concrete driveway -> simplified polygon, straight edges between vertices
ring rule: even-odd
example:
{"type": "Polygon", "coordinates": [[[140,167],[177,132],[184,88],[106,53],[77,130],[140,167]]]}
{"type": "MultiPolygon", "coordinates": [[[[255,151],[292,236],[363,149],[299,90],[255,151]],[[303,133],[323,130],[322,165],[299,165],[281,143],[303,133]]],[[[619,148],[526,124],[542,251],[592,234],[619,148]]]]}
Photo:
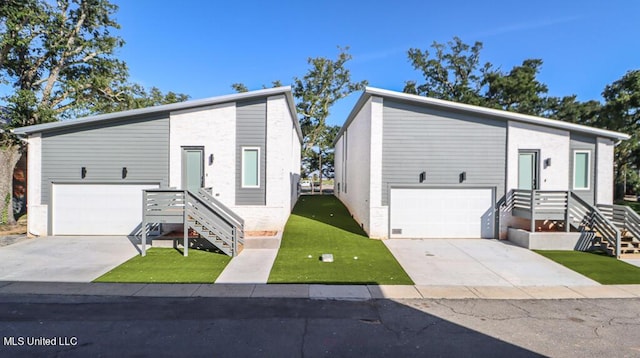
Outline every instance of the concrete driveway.
{"type": "Polygon", "coordinates": [[[416,285],[459,286],[577,286],[600,285],[594,281],[531,251],[503,241],[484,239],[390,239],[383,241],[416,285]]]}
{"type": "Polygon", "coordinates": [[[139,253],[137,246],[125,236],[77,237],[62,237],[60,236],[29,239],[0,248],[0,281],[45,281],[68,282],[90,282],[115,267],[139,253]]]}

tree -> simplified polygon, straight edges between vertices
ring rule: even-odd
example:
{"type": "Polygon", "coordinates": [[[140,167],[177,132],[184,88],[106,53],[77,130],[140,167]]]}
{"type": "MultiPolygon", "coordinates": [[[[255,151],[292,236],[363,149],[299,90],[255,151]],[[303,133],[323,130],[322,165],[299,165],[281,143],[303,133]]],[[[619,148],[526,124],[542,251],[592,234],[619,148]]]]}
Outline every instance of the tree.
{"type": "Polygon", "coordinates": [[[510,111],[526,114],[542,116],[549,110],[549,103],[546,96],[548,89],[546,85],[540,82],[536,78],[539,72],[543,62],[539,59],[527,59],[522,62],[522,65],[513,67],[509,73],[504,73],[499,70],[489,69],[483,73],[482,83],[487,85],[485,92],[481,94],[485,106],[510,111]]]}
{"type": "Polygon", "coordinates": [[[631,170],[638,170],[640,166],[640,70],[634,70],[628,72],[620,79],[605,87],[603,94],[605,102],[597,123],[602,127],[608,129],[623,132],[631,135],[630,139],[622,142],[616,147],[615,156],[615,164],[617,168],[616,175],[616,183],[624,183],[631,170]]]}
{"type": "Polygon", "coordinates": [[[10,214],[12,172],[23,148],[23,143],[10,133],[8,129],[95,113],[134,108],[150,103],[185,100],[185,95],[170,93],[165,95],[153,88],[149,94],[141,86],[127,84],[128,74],[126,64],[115,57],[115,51],[123,45],[124,41],[112,32],[120,27],[113,17],[118,7],[107,0],[59,0],[55,2],[44,0],[4,0],[0,6],[0,81],[12,89],[11,93],[0,99],[5,106],[10,120],[0,134],[0,198],[4,200],[1,212],[9,224],[16,223],[10,214]]]}
{"type": "Polygon", "coordinates": [[[306,169],[307,175],[308,176],[317,170],[321,173],[321,177],[330,178],[334,178],[334,154],[333,143],[340,129],[340,126],[330,125],[325,127],[325,131],[320,136],[318,140],[317,151],[316,155],[305,156],[303,159],[303,165],[306,169]]]}
{"type": "MultiPolygon", "coordinates": [[[[233,90],[234,90],[238,93],[242,93],[247,92],[249,91],[248,87],[243,83],[233,83],[231,86],[233,90]]],[[[279,80],[274,80],[276,81],[272,81],[272,88],[274,88],[283,86],[282,82],[279,80]]],[[[267,86],[263,84],[262,86],[263,90],[267,88],[267,86]]]]}
{"type": "Polygon", "coordinates": [[[434,41],[431,47],[435,50],[432,58],[430,51],[411,48],[408,52],[408,57],[414,69],[421,71],[425,81],[422,85],[414,81],[405,81],[404,92],[442,99],[470,104],[481,105],[483,101],[481,92],[484,73],[491,69],[492,65],[488,62],[480,66],[480,51],[483,46],[481,42],[476,42],[473,46],[463,43],[460,38],[454,37],[453,41],[442,44],[434,41]]]}
{"type": "MultiPolygon", "coordinates": [[[[366,85],[368,81],[352,82],[350,71],[346,68],[346,64],[352,57],[348,52],[348,48],[339,48],[339,53],[336,61],[324,57],[308,58],[309,70],[302,78],[294,77],[293,94],[297,100],[296,106],[303,135],[303,152],[305,157],[318,157],[318,166],[311,170],[319,170],[321,184],[323,175],[322,164],[322,153],[328,153],[332,143],[328,141],[333,130],[327,128],[326,120],[330,113],[330,109],[334,103],[355,91],[362,90],[366,85]]],[[[322,183],[320,189],[322,193],[322,183]]]]}
{"type": "Polygon", "coordinates": [[[106,113],[162,105],[186,101],[190,98],[187,94],[177,93],[171,91],[164,93],[156,87],[152,87],[147,91],[143,86],[136,84],[125,84],[120,90],[116,100],[110,101],[98,101],[91,110],[92,113],[106,113]]]}

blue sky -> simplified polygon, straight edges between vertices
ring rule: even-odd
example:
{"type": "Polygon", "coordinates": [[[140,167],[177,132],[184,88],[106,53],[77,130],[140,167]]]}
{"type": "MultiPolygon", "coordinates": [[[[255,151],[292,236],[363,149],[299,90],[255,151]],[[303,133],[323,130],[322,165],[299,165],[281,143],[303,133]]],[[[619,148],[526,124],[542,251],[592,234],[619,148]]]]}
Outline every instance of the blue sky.
{"type": "MultiPolygon", "coordinates": [[[[129,65],[131,79],[144,85],[188,94],[195,99],[232,93],[231,83],[243,82],[251,89],[258,89],[276,79],[290,85],[294,76],[303,76],[307,69],[307,58],[321,56],[335,58],[338,52],[337,46],[350,46],[353,59],[349,64],[353,80],[367,79],[372,86],[401,91],[406,80],[420,80],[420,74],[411,67],[405,54],[410,47],[428,49],[433,41],[446,42],[458,35],[465,43],[482,42],[481,62],[488,61],[506,71],[528,58],[541,58],[544,63],[539,79],[549,87],[549,94],[557,96],[576,94],[580,100],[601,99],[602,89],[629,70],[640,68],[640,1],[599,0],[485,1],[351,1],[347,0],[293,1],[217,1],[115,0],[119,8],[116,18],[122,27],[118,34],[127,42],[117,55],[129,65]]],[[[329,119],[331,124],[342,124],[358,95],[353,95],[337,105],[329,119]]]]}

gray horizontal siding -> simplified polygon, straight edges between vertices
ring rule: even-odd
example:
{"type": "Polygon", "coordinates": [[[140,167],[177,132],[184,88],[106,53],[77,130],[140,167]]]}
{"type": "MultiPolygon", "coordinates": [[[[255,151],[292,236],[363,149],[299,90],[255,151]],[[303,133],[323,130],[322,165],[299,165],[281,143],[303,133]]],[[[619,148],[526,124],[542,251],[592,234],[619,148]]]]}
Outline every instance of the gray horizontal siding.
{"type": "Polygon", "coordinates": [[[591,154],[590,157],[590,190],[574,190],[575,193],[582,199],[591,204],[595,204],[596,173],[595,163],[596,161],[596,145],[597,139],[594,135],[593,137],[575,133],[571,133],[570,138],[569,188],[573,191],[574,169],[574,150],[589,150],[591,154]]]}
{"type": "Polygon", "coordinates": [[[422,184],[426,185],[441,184],[459,184],[460,172],[466,172],[467,179],[462,185],[496,186],[496,195],[504,196],[506,155],[506,121],[489,118],[481,118],[455,112],[446,112],[385,99],[383,113],[382,195],[382,205],[388,205],[388,188],[390,184],[398,185],[405,184],[419,184],[419,174],[426,171],[426,179],[422,184]]]}
{"type": "Polygon", "coordinates": [[[266,99],[262,99],[258,101],[244,102],[237,103],[236,114],[236,200],[236,205],[266,205],[266,199],[266,164],[266,99]],[[260,147],[260,188],[242,188],[242,147],[260,147]]]}
{"type": "Polygon", "coordinates": [[[73,127],[43,133],[42,142],[42,204],[48,204],[50,199],[50,183],[57,181],[81,181],[81,167],[87,169],[86,181],[133,182],[139,181],[158,182],[162,186],[168,186],[169,138],[169,117],[157,115],[153,117],[123,119],[107,124],[103,123],[84,126],[73,127]],[[125,166],[128,172],[126,179],[122,179],[122,170],[125,166]]]}

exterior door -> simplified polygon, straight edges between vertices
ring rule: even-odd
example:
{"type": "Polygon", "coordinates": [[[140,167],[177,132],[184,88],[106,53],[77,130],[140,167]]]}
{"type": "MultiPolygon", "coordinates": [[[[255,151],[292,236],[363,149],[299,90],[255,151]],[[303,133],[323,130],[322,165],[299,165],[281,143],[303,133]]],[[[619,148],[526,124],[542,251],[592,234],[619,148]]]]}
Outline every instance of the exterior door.
{"type": "Polygon", "coordinates": [[[519,151],[518,168],[518,189],[533,190],[538,189],[538,155],[536,151],[519,151]]]}
{"type": "Polygon", "coordinates": [[[182,159],[182,178],[183,188],[195,193],[204,186],[204,152],[203,148],[183,148],[182,159]]]}

